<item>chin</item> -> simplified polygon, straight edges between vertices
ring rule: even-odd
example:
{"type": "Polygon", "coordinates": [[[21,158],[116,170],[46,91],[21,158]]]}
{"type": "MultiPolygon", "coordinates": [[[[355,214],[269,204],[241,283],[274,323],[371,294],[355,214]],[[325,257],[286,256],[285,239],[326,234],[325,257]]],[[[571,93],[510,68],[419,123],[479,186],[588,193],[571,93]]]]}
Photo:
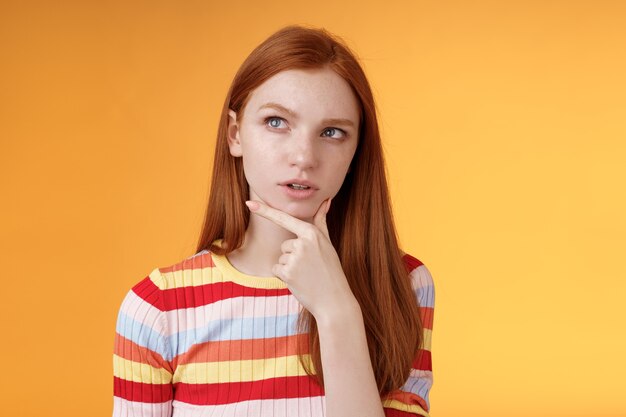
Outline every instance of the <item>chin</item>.
{"type": "Polygon", "coordinates": [[[291,210],[286,210],[284,211],[294,217],[304,220],[309,219],[313,217],[314,213],[311,213],[310,211],[303,208],[299,208],[291,210]]]}
{"type": "Polygon", "coordinates": [[[308,220],[312,219],[315,214],[311,207],[307,207],[303,202],[292,203],[287,204],[284,210],[281,210],[294,217],[303,220],[308,220]]]}
{"type": "Polygon", "coordinates": [[[305,221],[311,221],[314,215],[316,209],[321,203],[313,199],[307,200],[288,200],[284,201],[280,197],[272,202],[266,200],[259,197],[259,200],[270,207],[284,212],[295,218],[305,221]]]}

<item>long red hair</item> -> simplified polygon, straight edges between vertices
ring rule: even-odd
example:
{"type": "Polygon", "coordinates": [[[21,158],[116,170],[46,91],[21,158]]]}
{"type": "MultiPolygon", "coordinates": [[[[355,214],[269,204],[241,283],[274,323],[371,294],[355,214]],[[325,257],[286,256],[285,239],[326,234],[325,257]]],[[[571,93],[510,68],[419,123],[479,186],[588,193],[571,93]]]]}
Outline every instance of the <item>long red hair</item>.
{"type": "MultiPolygon", "coordinates": [[[[244,202],[249,199],[249,189],[244,173],[242,159],[230,155],[227,139],[228,113],[230,108],[241,116],[251,92],[275,74],[288,69],[330,68],[349,83],[359,102],[361,119],[358,145],[349,170],[339,191],[333,200],[327,219],[328,230],[350,286],[362,310],[371,361],[381,396],[402,387],[408,378],[412,363],[423,344],[423,336],[417,297],[412,287],[398,242],[392,213],[374,98],[366,76],[355,56],[343,40],[326,30],[296,25],[290,25],[274,33],[251,52],[236,73],[224,103],[218,130],[209,200],[197,251],[208,250],[219,255],[225,255],[242,246],[250,214],[244,202]],[[214,240],[222,238],[222,247],[212,244],[214,240]]],[[[299,359],[307,373],[323,387],[323,375],[316,319],[304,308],[297,319],[299,332],[308,332],[308,351],[314,370],[304,359],[300,349],[299,359]]]]}

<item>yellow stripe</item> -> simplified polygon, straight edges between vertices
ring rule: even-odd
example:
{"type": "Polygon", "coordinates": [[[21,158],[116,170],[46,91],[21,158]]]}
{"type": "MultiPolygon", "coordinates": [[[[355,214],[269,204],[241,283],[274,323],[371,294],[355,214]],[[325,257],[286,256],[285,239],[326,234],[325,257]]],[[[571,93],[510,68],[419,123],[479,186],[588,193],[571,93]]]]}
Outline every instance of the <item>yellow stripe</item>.
{"type": "Polygon", "coordinates": [[[412,404],[413,405],[406,404],[400,401],[393,399],[387,399],[382,402],[383,407],[391,408],[406,412],[418,414],[426,417],[430,417],[428,412],[426,412],[423,408],[418,405],[412,404]]]}
{"type": "Polygon", "coordinates": [[[184,287],[191,286],[199,286],[215,282],[216,272],[220,272],[210,266],[205,268],[187,269],[161,273],[157,267],[149,274],[151,280],[161,290],[184,287]]]}
{"type": "MultiPolygon", "coordinates": [[[[232,266],[226,256],[221,256],[208,252],[215,267],[208,266],[203,268],[191,268],[179,269],[175,271],[162,272],[156,267],[149,275],[153,283],[161,290],[185,287],[191,287],[224,282],[233,282],[241,285],[267,289],[283,289],[288,288],[287,284],[277,277],[273,276],[263,277],[248,275],[241,272],[232,266]]],[[[221,239],[217,239],[214,243],[221,247],[221,239]]]]}
{"type": "Polygon", "coordinates": [[[156,368],[149,365],[125,359],[113,354],[113,361],[114,375],[117,377],[128,381],[155,384],[169,384],[172,379],[172,375],[166,370],[162,368],[156,368]]]}
{"type": "Polygon", "coordinates": [[[221,273],[217,268],[211,267],[206,267],[204,268],[186,269],[161,273],[157,267],[149,274],[151,280],[161,290],[185,287],[199,286],[214,283],[228,281],[223,278],[221,273]]]}
{"type": "Polygon", "coordinates": [[[286,284],[278,278],[274,277],[252,277],[233,271],[221,258],[214,256],[214,261],[219,267],[210,267],[187,269],[165,272],[160,272],[158,268],[154,269],[149,275],[152,282],[161,290],[187,287],[191,287],[226,282],[234,282],[241,285],[253,284],[253,286],[261,288],[276,289],[288,288],[286,284]],[[220,268],[224,269],[229,274],[225,277],[220,268]]]}
{"type": "Polygon", "coordinates": [[[423,349],[431,351],[432,337],[432,330],[430,329],[424,328],[423,331],[423,336],[424,340],[423,349]]]}
{"type": "MultiPolygon", "coordinates": [[[[194,363],[178,365],[173,378],[173,383],[181,382],[194,384],[255,381],[277,377],[292,376],[303,376],[307,374],[299,362],[297,355],[291,355],[277,358],[273,358],[252,360],[207,362],[194,363]]],[[[310,364],[310,355],[306,354],[303,359],[310,364]]]]}

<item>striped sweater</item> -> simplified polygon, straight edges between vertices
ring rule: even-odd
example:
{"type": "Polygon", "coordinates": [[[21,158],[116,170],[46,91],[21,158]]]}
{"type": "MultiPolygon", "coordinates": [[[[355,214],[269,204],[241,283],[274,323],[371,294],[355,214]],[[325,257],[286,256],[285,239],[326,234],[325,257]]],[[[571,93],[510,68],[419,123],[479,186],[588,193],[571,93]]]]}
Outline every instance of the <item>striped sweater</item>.
{"type": "MultiPolygon", "coordinates": [[[[204,250],[169,267],[157,268],[131,288],[123,299],[117,318],[113,357],[114,389],[113,416],[170,417],[228,416],[315,417],[326,415],[324,391],[299,363],[296,348],[298,343],[308,347],[308,334],[296,332],[296,322],[301,305],[280,278],[250,276],[235,269],[226,257],[204,250]]],[[[402,388],[381,399],[386,417],[429,416],[429,393],[433,380],[430,349],[434,307],[434,286],[429,270],[417,259],[406,253],[403,258],[409,271],[412,284],[420,304],[420,313],[424,326],[424,347],[413,362],[410,375],[402,388]]]]}

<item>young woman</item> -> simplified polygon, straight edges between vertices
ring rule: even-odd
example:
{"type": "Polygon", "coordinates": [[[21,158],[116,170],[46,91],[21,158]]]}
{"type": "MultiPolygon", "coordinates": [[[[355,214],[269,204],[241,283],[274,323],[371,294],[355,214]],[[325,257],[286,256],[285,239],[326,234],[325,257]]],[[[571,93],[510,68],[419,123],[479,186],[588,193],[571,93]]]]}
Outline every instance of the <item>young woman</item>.
{"type": "Polygon", "coordinates": [[[429,271],[419,260],[400,250],[393,221],[373,95],[363,70],[345,43],[325,30],[289,25],[270,36],[249,55],[235,76],[224,104],[218,131],[210,196],[197,253],[175,264],[155,269],[130,290],[121,305],[116,328],[114,358],[114,416],[283,416],[372,417],[429,415],[429,392],[433,381],[430,352],[435,288],[429,271]]]}

